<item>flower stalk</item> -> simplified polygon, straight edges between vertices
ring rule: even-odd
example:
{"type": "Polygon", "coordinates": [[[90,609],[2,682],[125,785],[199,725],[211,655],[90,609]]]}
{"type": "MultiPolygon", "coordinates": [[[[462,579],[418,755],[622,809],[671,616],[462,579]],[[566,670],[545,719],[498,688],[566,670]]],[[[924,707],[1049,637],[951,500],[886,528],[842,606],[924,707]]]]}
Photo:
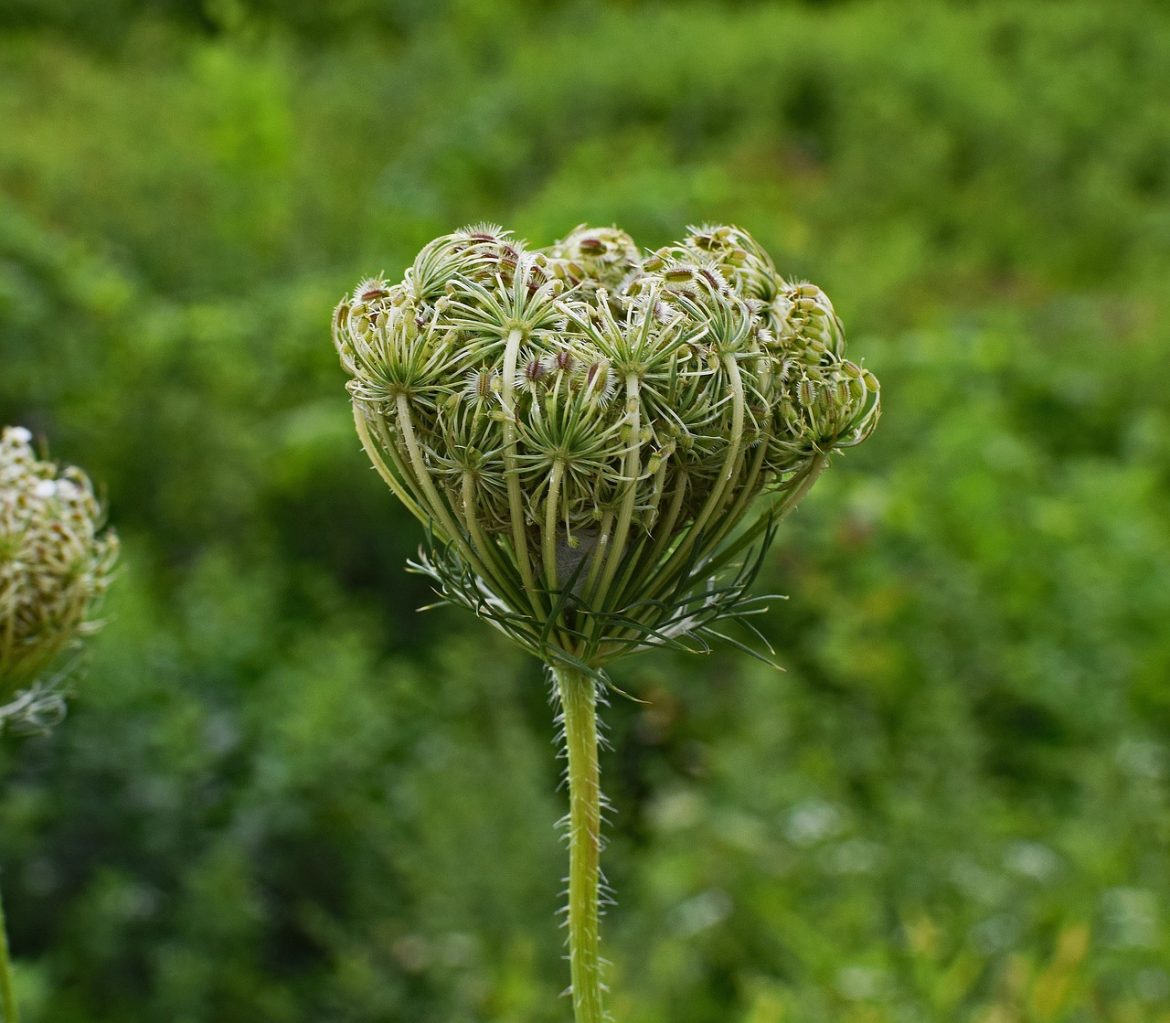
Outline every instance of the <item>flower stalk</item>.
{"type": "Polygon", "coordinates": [[[2,898],[0,898],[0,1023],[18,1023],[18,1017],[12,975],[3,904],[2,898]]]}
{"type": "Polygon", "coordinates": [[[602,1023],[603,1019],[599,913],[601,874],[601,798],[598,747],[596,681],[587,674],[563,668],[553,668],[561,708],[570,808],[567,820],[570,867],[568,891],[567,921],[572,1000],[577,1023],[602,1023]]]}

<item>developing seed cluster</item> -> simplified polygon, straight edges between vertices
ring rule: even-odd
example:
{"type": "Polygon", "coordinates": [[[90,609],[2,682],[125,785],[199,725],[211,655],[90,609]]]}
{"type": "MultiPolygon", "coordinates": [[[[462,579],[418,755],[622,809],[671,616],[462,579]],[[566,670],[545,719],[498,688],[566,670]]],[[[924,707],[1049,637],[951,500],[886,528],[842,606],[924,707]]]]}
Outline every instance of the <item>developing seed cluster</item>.
{"type": "Polygon", "coordinates": [[[879,383],[869,371],[845,358],[843,330],[825,293],[811,284],[786,281],[750,234],[732,226],[700,226],[676,243],[643,255],[628,234],[616,228],[580,227],[546,250],[532,250],[495,225],[477,225],[425,245],[400,283],[367,278],[334,311],[333,334],[353,402],[358,432],[375,466],[396,494],[478,579],[492,608],[508,607],[554,645],[595,666],[632,645],[608,642],[620,634],[652,642],[662,622],[688,621],[663,611],[688,596],[760,495],[773,494],[791,506],[809,487],[834,449],[857,445],[871,433],[879,414],[879,383]],[[553,631],[541,625],[571,591],[579,628],[553,631]]]}
{"type": "Polygon", "coordinates": [[[104,517],[87,476],[75,467],[62,468],[36,457],[28,429],[7,426],[0,434],[0,730],[6,713],[20,701],[4,706],[20,689],[38,683],[72,641],[94,631],[98,624],[93,618],[98,600],[107,590],[119,546],[113,531],[101,532],[104,517]]]}

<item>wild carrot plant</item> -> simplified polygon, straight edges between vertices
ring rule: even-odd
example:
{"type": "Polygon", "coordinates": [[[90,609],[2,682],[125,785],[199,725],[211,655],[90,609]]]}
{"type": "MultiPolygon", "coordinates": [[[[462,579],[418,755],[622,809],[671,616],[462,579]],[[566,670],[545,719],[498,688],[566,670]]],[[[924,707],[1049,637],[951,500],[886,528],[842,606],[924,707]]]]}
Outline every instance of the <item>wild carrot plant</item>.
{"type": "Polygon", "coordinates": [[[843,330],[826,295],[812,284],[786,281],[751,235],[730,225],[694,228],[679,242],[645,255],[620,229],[580,227],[549,249],[532,250],[497,226],[477,225],[434,240],[422,249],[400,283],[367,278],[335,309],[332,336],[347,374],[357,432],[373,465],[392,492],[428,528],[429,546],[411,568],[430,577],[443,600],[467,607],[547,665],[559,702],[569,789],[568,938],[574,1011],[579,1023],[605,1020],[599,918],[602,801],[597,754],[597,708],[613,660],[655,646],[706,649],[721,622],[746,620],[766,606],[749,588],[780,519],[797,504],[827,466],[834,450],[859,444],[872,432],[880,411],[878,380],[845,356],[843,330]]]}
{"type": "MultiPolygon", "coordinates": [[[[64,468],[37,458],[28,429],[9,426],[0,433],[0,739],[12,734],[45,731],[62,718],[69,672],[61,663],[69,651],[100,626],[94,615],[109,583],[119,547],[113,531],[102,532],[103,514],[87,475],[73,467],[64,468]]],[[[17,1015],[3,914],[0,904],[0,1022],[16,1023],[17,1015]]]]}

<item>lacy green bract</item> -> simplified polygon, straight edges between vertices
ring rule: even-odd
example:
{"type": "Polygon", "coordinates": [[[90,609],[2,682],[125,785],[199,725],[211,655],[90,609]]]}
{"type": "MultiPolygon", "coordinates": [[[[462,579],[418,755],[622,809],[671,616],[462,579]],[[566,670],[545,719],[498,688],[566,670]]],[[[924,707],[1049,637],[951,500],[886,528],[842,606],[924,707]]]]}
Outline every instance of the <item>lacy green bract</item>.
{"type": "Polygon", "coordinates": [[[0,729],[39,729],[60,714],[62,706],[57,680],[49,676],[66,650],[99,626],[94,617],[99,600],[106,592],[118,551],[118,541],[113,531],[100,532],[105,518],[85,473],[36,458],[29,431],[21,427],[6,427],[0,434],[0,729]]]}
{"type": "Polygon", "coordinates": [[[547,250],[532,250],[495,225],[477,225],[437,239],[424,247],[399,283],[367,278],[334,311],[333,330],[364,448],[386,483],[431,533],[430,551],[414,566],[433,577],[443,598],[470,607],[540,658],[595,672],[620,654],[648,646],[703,641],[713,623],[757,609],[746,589],[773,522],[803,496],[836,449],[858,444],[871,433],[880,412],[878,380],[845,356],[843,330],[827,296],[812,284],[786,281],[751,235],[730,225],[692,228],[683,240],[643,256],[629,236],[616,228],[579,228],[547,250]]]}

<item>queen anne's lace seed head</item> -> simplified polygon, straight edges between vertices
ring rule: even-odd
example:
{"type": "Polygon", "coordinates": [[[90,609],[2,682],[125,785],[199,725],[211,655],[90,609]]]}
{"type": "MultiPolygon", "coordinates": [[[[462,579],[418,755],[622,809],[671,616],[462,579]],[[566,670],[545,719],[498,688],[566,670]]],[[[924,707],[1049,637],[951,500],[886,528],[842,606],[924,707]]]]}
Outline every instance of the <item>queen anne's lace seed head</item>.
{"type": "Polygon", "coordinates": [[[547,250],[532,250],[495,225],[475,225],[427,244],[399,283],[367,278],[335,310],[334,340],[349,380],[359,434],[376,468],[408,508],[429,526],[440,545],[423,564],[448,598],[467,603],[534,653],[594,668],[630,649],[700,634],[712,620],[744,613],[746,585],[710,583],[730,562],[736,537],[771,507],[786,510],[807,490],[834,449],[858,444],[872,432],[880,410],[877,378],[845,358],[843,329],[826,295],[812,284],[783,280],[758,242],[740,228],[707,224],[643,259],[629,236],[616,228],[579,227],[547,250]]]}
{"type": "Polygon", "coordinates": [[[0,432],[0,732],[7,727],[35,725],[47,706],[58,701],[44,688],[62,653],[99,626],[93,615],[109,583],[119,545],[112,530],[101,531],[104,516],[88,479],[81,470],[37,459],[28,429],[9,427],[0,432]]]}

